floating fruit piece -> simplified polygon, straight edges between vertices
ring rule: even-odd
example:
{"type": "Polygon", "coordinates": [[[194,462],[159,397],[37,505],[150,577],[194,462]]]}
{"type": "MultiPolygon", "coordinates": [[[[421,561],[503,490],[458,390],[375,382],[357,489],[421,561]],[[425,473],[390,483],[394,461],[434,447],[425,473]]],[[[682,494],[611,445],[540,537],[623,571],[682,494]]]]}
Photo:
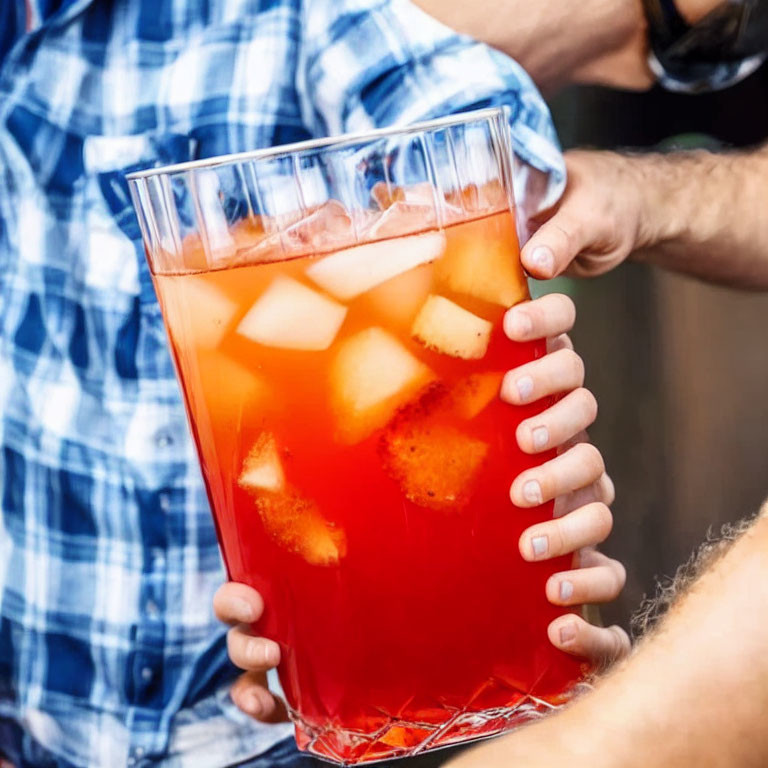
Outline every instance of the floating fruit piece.
{"type": "Polygon", "coordinates": [[[341,342],[330,369],[331,401],[336,415],[340,440],[349,443],[359,442],[387,423],[396,410],[410,400],[414,395],[434,378],[430,369],[409,352],[395,337],[378,327],[371,327],[341,342]]]}
{"type": "Polygon", "coordinates": [[[445,251],[446,239],[443,233],[431,232],[426,234],[405,237],[383,242],[375,242],[346,249],[323,257],[307,269],[307,275],[311,280],[338,299],[349,300],[394,277],[415,267],[438,259],[445,251]]]}
{"type": "Polygon", "coordinates": [[[382,439],[382,451],[386,469],[399,484],[404,494],[408,499],[421,506],[442,510],[457,508],[467,501],[471,493],[473,483],[488,452],[488,444],[478,439],[466,435],[452,427],[424,422],[411,422],[406,418],[398,420],[382,439]]]}
{"type": "Polygon", "coordinates": [[[303,558],[308,564],[320,566],[334,566],[345,556],[347,547],[345,534],[343,530],[325,519],[314,502],[292,489],[282,493],[261,492],[255,497],[256,506],[266,532],[274,542],[284,549],[303,558]]]}
{"type": "Polygon", "coordinates": [[[275,280],[252,306],[237,328],[238,333],[260,344],[277,348],[314,351],[327,349],[335,338],[346,316],[347,308],[332,299],[317,292],[290,278],[280,277],[275,280]]]}
{"type": "Polygon", "coordinates": [[[519,249],[511,219],[493,238],[484,229],[485,219],[469,224],[451,240],[444,256],[436,265],[435,279],[440,287],[457,294],[469,296],[493,304],[509,307],[529,297],[527,281],[519,259],[519,249]]]}
{"type": "Polygon", "coordinates": [[[487,350],[493,325],[488,321],[470,312],[442,296],[430,295],[414,321],[411,334],[431,350],[454,357],[466,359],[478,359],[483,357],[487,350]]]}
{"type": "Polygon", "coordinates": [[[237,483],[246,490],[255,491],[263,490],[275,492],[281,492],[285,486],[285,478],[276,443],[274,436],[268,432],[264,432],[259,437],[250,450],[243,464],[242,470],[237,483]]]}

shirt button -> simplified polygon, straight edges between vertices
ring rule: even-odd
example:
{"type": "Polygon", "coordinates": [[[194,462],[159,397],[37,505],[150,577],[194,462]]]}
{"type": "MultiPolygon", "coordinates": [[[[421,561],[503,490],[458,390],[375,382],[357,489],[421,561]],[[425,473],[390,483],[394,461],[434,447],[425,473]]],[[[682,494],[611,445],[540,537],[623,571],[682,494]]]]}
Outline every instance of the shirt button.
{"type": "MultiPolygon", "coordinates": [[[[149,683],[153,679],[154,675],[153,670],[149,667],[143,667],[141,670],[141,677],[144,682],[149,683]]],[[[136,751],[137,756],[141,748],[140,747],[136,751]]]]}
{"type": "Polygon", "coordinates": [[[152,619],[157,619],[160,615],[160,611],[159,607],[155,601],[151,599],[147,601],[145,608],[147,615],[152,619]]]}
{"type": "Polygon", "coordinates": [[[172,436],[169,432],[165,431],[161,431],[155,434],[155,442],[158,448],[166,448],[172,445],[174,441],[172,436]]]}
{"type": "Polygon", "coordinates": [[[151,556],[155,566],[158,569],[164,569],[166,565],[166,558],[164,550],[158,548],[154,548],[151,552],[151,556]]]}

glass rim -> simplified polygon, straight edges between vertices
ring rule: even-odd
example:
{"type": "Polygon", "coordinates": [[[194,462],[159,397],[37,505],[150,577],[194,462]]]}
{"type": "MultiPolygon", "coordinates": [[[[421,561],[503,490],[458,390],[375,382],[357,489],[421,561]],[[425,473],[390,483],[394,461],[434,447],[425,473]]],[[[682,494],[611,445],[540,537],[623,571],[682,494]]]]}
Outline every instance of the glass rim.
{"type": "Polygon", "coordinates": [[[169,175],[200,169],[216,167],[246,161],[277,157],[330,147],[340,147],[390,136],[412,134],[454,125],[485,121],[502,117],[505,107],[497,106],[453,114],[405,125],[387,127],[312,139],[237,153],[216,156],[132,172],[125,176],[130,183],[156,176],[169,175]]]}

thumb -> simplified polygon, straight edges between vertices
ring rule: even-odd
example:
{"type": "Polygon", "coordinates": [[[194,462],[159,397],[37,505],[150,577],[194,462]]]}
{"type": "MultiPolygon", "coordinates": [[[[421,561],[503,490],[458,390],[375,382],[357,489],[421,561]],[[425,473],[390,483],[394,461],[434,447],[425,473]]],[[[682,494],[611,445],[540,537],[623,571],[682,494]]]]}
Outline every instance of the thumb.
{"type": "Polygon", "coordinates": [[[583,230],[578,221],[561,208],[533,234],[522,250],[521,257],[523,265],[530,275],[539,279],[550,279],[564,272],[575,258],[580,254],[587,244],[583,238],[583,230]]]}

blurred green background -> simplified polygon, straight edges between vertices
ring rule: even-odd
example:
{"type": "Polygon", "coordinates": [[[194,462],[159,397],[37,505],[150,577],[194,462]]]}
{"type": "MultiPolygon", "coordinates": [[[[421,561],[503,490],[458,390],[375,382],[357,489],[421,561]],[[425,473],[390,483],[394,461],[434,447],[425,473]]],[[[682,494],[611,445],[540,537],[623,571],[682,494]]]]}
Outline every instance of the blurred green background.
{"type": "MultiPolygon", "coordinates": [[[[671,575],[711,530],[755,512],[768,492],[768,296],[718,288],[630,263],[611,274],[593,281],[557,281],[577,302],[578,318],[573,340],[586,362],[587,384],[597,396],[601,411],[590,436],[603,452],[617,490],[614,533],[604,549],[627,565],[628,583],[620,602],[603,610],[604,621],[625,625],[645,594],[653,594],[657,578],[671,575]]],[[[732,89],[693,97],[656,90],[642,95],[595,88],[573,88],[556,96],[551,105],[564,147],[619,148],[730,147],[755,145],[768,137],[768,65],[732,89]]],[[[764,208],[768,217],[768,200],[753,201],[764,208]]],[[[739,210],[730,213],[738,221],[739,210]]]]}

